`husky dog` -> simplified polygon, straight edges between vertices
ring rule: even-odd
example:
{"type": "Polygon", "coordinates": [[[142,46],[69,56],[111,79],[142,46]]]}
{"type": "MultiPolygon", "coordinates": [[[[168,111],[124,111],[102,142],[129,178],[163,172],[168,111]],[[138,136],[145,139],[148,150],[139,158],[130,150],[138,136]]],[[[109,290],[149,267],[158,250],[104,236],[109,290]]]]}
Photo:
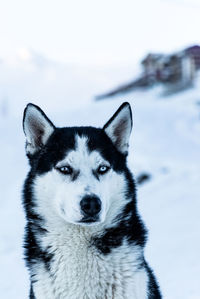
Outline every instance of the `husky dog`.
{"type": "Polygon", "coordinates": [[[158,285],[152,271],[145,260],[144,255],[144,248],[146,240],[146,230],[137,210],[135,184],[131,173],[127,166],[128,143],[132,127],[132,115],[129,103],[123,103],[117,111],[103,128],[85,127],[70,127],[58,128],[52,123],[38,106],[29,103],[24,112],[23,126],[26,139],[26,153],[30,163],[30,169],[24,185],[23,196],[23,201],[27,222],[25,232],[25,257],[30,276],[31,285],[29,298],[44,299],[157,299],[161,298],[158,285]]]}

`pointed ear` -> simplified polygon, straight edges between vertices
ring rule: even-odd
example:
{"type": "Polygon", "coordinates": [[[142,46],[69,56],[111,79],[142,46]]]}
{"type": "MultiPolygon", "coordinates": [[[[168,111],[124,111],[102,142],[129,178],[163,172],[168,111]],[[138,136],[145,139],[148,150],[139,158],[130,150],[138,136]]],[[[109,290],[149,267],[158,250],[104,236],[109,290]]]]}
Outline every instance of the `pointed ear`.
{"type": "Polygon", "coordinates": [[[46,144],[48,139],[54,131],[55,127],[53,124],[39,107],[35,105],[30,103],[31,104],[28,104],[24,111],[23,123],[23,127],[26,138],[26,152],[28,156],[32,155],[38,151],[46,144]]]}
{"type": "Polygon", "coordinates": [[[111,140],[118,150],[122,153],[126,155],[128,154],[129,140],[130,135],[132,127],[132,115],[131,108],[129,103],[125,102],[119,108],[109,121],[104,125],[103,129],[107,135],[111,140]]]}

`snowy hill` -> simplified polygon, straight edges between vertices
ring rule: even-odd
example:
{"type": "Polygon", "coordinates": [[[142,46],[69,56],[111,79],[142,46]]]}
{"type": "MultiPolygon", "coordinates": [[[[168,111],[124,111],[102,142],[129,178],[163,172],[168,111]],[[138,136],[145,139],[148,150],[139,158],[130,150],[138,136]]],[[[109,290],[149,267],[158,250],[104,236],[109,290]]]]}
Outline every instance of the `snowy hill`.
{"type": "Polygon", "coordinates": [[[28,276],[22,258],[22,240],[24,220],[21,204],[21,189],[28,167],[24,150],[24,138],[21,123],[24,106],[30,101],[42,107],[53,122],[59,126],[86,125],[102,126],[123,101],[129,101],[132,107],[134,124],[129,157],[131,168],[136,175],[144,171],[151,175],[150,181],[138,187],[138,203],[140,211],[149,230],[149,238],[146,254],[147,258],[154,269],[160,283],[164,298],[171,299],[195,299],[200,298],[200,263],[199,259],[200,245],[199,237],[200,219],[199,215],[200,207],[200,104],[199,86],[198,81],[195,88],[168,98],[161,98],[159,88],[146,92],[137,92],[129,94],[126,98],[116,97],[108,101],[96,102],[92,100],[95,95],[115,84],[132,76],[131,68],[104,70],[78,68],[49,61],[28,53],[25,60],[22,59],[11,65],[5,62],[1,62],[0,78],[0,106],[1,166],[0,179],[1,183],[0,222],[0,290],[1,298],[8,299],[25,299],[28,295],[28,276]]]}

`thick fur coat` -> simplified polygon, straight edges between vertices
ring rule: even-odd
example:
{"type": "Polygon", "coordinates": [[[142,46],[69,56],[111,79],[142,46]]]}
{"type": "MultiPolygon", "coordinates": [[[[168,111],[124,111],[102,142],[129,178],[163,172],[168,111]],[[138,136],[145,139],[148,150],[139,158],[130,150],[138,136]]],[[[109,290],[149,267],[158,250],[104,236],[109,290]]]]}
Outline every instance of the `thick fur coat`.
{"type": "Polygon", "coordinates": [[[27,222],[25,232],[25,257],[30,276],[30,298],[44,299],[161,299],[159,288],[153,273],[144,258],[144,249],[147,233],[137,210],[135,185],[133,177],[127,165],[128,144],[132,126],[132,118],[131,109],[129,103],[124,103],[102,129],[91,127],[56,128],[40,108],[30,103],[26,108],[24,115],[23,126],[26,137],[26,151],[30,164],[30,170],[24,184],[23,201],[27,222]]]}

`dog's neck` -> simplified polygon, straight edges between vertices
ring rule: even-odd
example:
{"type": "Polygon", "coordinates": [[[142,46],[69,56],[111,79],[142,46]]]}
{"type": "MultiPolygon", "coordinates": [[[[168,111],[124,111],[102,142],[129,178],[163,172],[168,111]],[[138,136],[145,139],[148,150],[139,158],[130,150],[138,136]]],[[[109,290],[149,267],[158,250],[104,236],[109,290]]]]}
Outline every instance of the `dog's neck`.
{"type": "MultiPolygon", "coordinates": [[[[43,298],[101,298],[126,298],[130,298],[130,294],[135,294],[136,291],[134,286],[137,279],[141,280],[134,275],[143,260],[143,252],[139,246],[129,246],[125,239],[120,246],[112,249],[112,254],[104,254],[91,242],[94,236],[101,233],[100,225],[88,227],[84,227],[79,225],[64,223],[61,230],[61,223],[57,223],[60,229],[57,229],[57,224],[52,227],[48,226],[49,231],[41,237],[41,243],[43,252],[47,251],[47,260],[50,256],[51,262],[48,273],[47,269],[49,265],[41,265],[41,270],[37,272],[37,267],[34,278],[44,277],[41,283],[39,279],[35,286],[35,292],[43,298]]],[[[146,274],[142,274],[142,281],[147,281],[146,274]]],[[[143,296],[139,296],[135,298],[146,298],[143,296]]]]}

